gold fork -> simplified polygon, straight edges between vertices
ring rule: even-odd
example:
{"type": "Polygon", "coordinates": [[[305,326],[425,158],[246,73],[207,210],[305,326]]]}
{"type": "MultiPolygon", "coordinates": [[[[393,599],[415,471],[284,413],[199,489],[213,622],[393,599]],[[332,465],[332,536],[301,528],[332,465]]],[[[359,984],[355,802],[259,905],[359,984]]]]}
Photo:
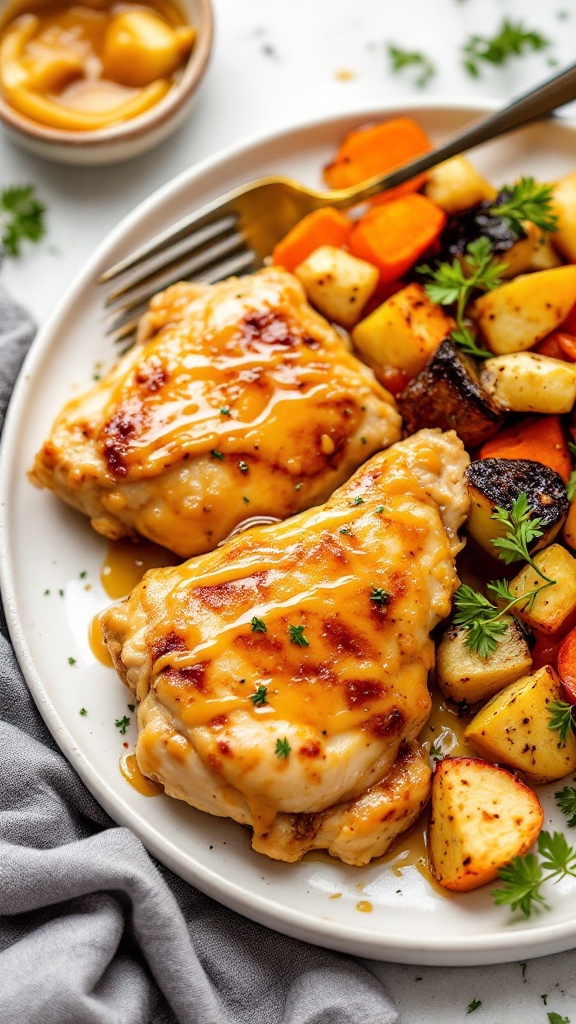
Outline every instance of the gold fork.
{"type": "Polygon", "coordinates": [[[323,206],[345,209],[358,205],[378,193],[395,187],[442,161],[545,115],[576,97],[576,64],[566,70],[494,113],[471,125],[444,144],[384,175],[373,178],[359,186],[330,192],[316,191],[285,177],[266,177],[246,184],[222,196],[176,224],[106,270],[99,279],[103,284],[122,276],[123,280],[107,297],[105,306],[113,308],[114,317],[107,333],[116,333],[118,342],[134,334],[140,316],[154,294],[178,280],[191,280],[212,283],[231,275],[251,272],[263,266],[276,244],[303,216],[323,206]]]}

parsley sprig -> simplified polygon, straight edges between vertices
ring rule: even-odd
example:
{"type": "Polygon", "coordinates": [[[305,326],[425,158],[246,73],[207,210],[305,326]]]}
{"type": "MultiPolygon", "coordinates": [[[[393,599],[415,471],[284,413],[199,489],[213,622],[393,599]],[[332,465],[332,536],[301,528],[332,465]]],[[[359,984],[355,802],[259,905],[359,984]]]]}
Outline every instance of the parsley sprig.
{"type": "Polygon", "coordinates": [[[569,876],[576,878],[576,848],[570,846],[564,835],[560,832],[550,833],[544,830],[538,837],[537,847],[541,860],[533,853],[515,857],[510,863],[499,869],[499,876],[503,886],[492,891],[495,905],[508,905],[514,911],[519,910],[528,918],[533,912],[546,908],[548,904],[541,890],[544,883],[550,881],[557,882],[563,878],[569,876]]]}
{"type": "Polygon", "coordinates": [[[0,253],[15,257],[20,255],[21,243],[25,240],[37,242],[45,235],[45,226],[44,221],[45,205],[36,197],[34,187],[30,186],[9,187],[0,192],[0,253]]]}
{"type": "Polygon", "coordinates": [[[565,786],[562,790],[558,791],[554,794],[558,808],[568,817],[567,827],[576,827],[576,787],[565,786]]]}
{"type": "Polygon", "coordinates": [[[544,584],[520,595],[514,595],[505,579],[491,581],[486,587],[501,604],[497,605],[482,594],[465,584],[461,585],[454,597],[455,614],[453,624],[461,626],[466,630],[465,642],[467,647],[487,659],[496,649],[500,640],[507,628],[505,617],[514,607],[522,602],[522,611],[531,610],[538,595],[549,586],[555,585],[556,581],[549,579],[539,568],[530,554],[528,546],[534,540],[542,536],[542,520],[532,516],[526,494],[521,491],[510,510],[497,506],[492,516],[506,527],[505,535],[492,541],[501,559],[507,564],[524,559],[543,580],[544,584]]]}
{"type": "Polygon", "coordinates": [[[425,55],[418,51],[410,51],[399,47],[393,44],[388,44],[388,55],[392,72],[397,73],[401,72],[407,68],[415,69],[416,73],[414,84],[419,88],[424,88],[432,77],[436,74],[436,68],[433,62],[425,55]]]}
{"type": "Polygon", "coordinates": [[[465,320],[465,310],[471,297],[475,291],[486,292],[498,287],[502,282],[501,274],[506,265],[495,261],[490,240],[484,235],[469,243],[462,259],[456,257],[451,263],[447,262],[438,263],[433,267],[427,264],[417,267],[415,271],[429,278],[424,285],[427,296],[434,302],[443,306],[456,306],[454,316],[457,326],[452,333],[452,338],[467,354],[481,358],[487,358],[492,354],[478,346],[465,320]]]}
{"type": "Polygon", "coordinates": [[[567,486],[567,497],[570,502],[573,500],[576,495],[576,443],[572,442],[568,442],[568,447],[573,457],[573,467],[567,486]]]}
{"type": "Polygon", "coordinates": [[[553,186],[536,182],[534,178],[522,176],[513,186],[503,186],[502,193],[508,197],[502,202],[497,203],[490,208],[489,213],[493,216],[501,217],[507,221],[509,227],[515,234],[522,235],[523,230],[522,221],[529,221],[544,231],[556,231],[558,226],[558,218],[553,212],[553,186]]]}
{"type": "Polygon", "coordinates": [[[576,723],[573,716],[573,706],[560,698],[547,705],[547,711],[549,715],[549,719],[548,728],[558,733],[560,742],[565,745],[569,735],[572,730],[576,731],[576,723]]]}
{"type": "Polygon", "coordinates": [[[531,50],[535,52],[541,51],[550,45],[549,40],[538,31],[526,29],[521,21],[515,23],[505,18],[497,32],[491,37],[472,34],[462,48],[463,56],[462,64],[470,75],[476,78],[480,76],[480,66],[482,61],[497,66],[505,64],[511,57],[522,56],[524,52],[531,50]]]}

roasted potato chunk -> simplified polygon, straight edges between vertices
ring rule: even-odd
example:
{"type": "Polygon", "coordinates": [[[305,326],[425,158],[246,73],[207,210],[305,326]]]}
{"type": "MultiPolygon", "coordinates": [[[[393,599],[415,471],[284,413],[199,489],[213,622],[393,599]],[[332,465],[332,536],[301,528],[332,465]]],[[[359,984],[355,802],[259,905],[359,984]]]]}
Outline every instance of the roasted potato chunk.
{"type": "Polygon", "coordinates": [[[438,305],[429,299],[421,284],[411,283],[394,294],[355,327],[352,333],[352,342],[362,358],[376,371],[385,365],[404,370],[411,378],[419,373],[440,344],[456,326],[455,321],[438,305]]]}
{"type": "Polygon", "coordinates": [[[518,771],[533,785],[559,780],[576,768],[576,737],[572,730],[563,743],[557,731],[550,729],[549,707],[555,700],[565,700],[560,678],[549,664],[532,675],[524,676],[494,696],[469,723],[465,730],[464,737],[482,758],[508,765],[518,771]]]}
{"type": "Polygon", "coordinates": [[[514,617],[508,617],[506,631],[500,639],[497,648],[489,658],[482,657],[466,645],[467,632],[463,627],[451,625],[446,631],[437,649],[436,672],[437,683],[444,696],[456,702],[465,701],[471,705],[487,700],[510,683],[524,675],[530,670],[532,659],[526,638],[514,617]]]}
{"type": "Polygon", "coordinates": [[[493,200],[498,192],[476,169],[465,157],[458,155],[435,166],[428,173],[428,178],[425,188],[425,193],[430,200],[440,207],[449,215],[455,215],[485,200],[493,200]]]}
{"type": "Polygon", "coordinates": [[[536,794],[523,783],[503,769],[474,758],[459,757],[444,759],[438,763],[433,777],[430,822],[428,833],[428,849],[432,871],[439,883],[448,889],[463,892],[477,888],[497,878],[499,869],[516,856],[524,854],[536,839],[542,827],[543,811],[536,794]]]}
{"type": "Polygon", "coordinates": [[[411,434],[424,427],[438,427],[444,430],[454,429],[467,447],[477,447],[494,434],[502,423],[502,414],[480,383],[474,365],[456,347],[450,340],[446,339],[440,345],[425,367],[397,397],[398,408],[404,420],[406,433],[411,434]]]}
{"type": "Polygon", "coordinates": [[[553,211],[558,219],[558,230],[551,236],[554,245],[563,256],[571,262],[576,261],[576,171],[556,181],[553,191],[553,211]]]}
{"type": "Polygon", "coordinates": [[[532,551],[539,550],[552,542],[565,522],[569,506],[564,483],[558,473],[538,462],[521,459],[488,458],[472,462],[466,472],[466,483],[470,501],[470,512],[467,529],[476,542],[493,556],[497,558],[497,551],[492,542],[506,533],[506,526],[492,517],[497,506],[510,511],[519,495],[525,493],[534,518],[540,518],[543,535],[533,544],[532,551]]]}
{"type": "Polygon", "coordinates": [[[510,582],[510,589],[515,597],[536,590],[540,591],[532,602],[523,606],[520,602],[516,607],[516,614],[530,626],[548,634],[556,632],[576,608],[576,561],[568,551],[558,544],[553,544],[534,556],[534,562],[547,578],[556,582],[551,587],[529,564],[510,582]]]}
{"type": "Polygon", "coordinates": [[[487,392],[502,409],[518,412],[546,414],[563,414],[571,411],[576,399],[576,367],[561,360],[530,352],[516,352],[491,358],[485,361],[479,380],[487,392]]]}
{"type": "Polygon", "coordinates": [[[563,322],[576,300],[576,266],[563,266],[517,277],[511,281],[481,296],[474,304],[472,313],[490,349],[498,355],[530,349],[563,322]]]}
{"type": "Polygon", "coordinates": [[[375,289],[378,282],[378,270],[371,264],[333,246],[325,245],[315,250],[301,263],[296,267],[294,272],[306,291],[309,301],[328,319],[346,328],[350,328],[359,320],[363,308],[375,289]]]}

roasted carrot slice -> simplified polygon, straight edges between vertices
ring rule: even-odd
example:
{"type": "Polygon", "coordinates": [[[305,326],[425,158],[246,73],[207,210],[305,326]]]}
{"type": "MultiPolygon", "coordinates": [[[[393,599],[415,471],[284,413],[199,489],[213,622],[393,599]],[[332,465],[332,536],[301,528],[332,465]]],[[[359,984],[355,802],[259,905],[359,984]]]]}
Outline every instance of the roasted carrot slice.
{"type": "Polygon", "coordinates": [[[562,682],[566,695],[566,699],[569,703],[576,704],[576,629],[572,629],[563,640],[558,651],[557,661],[558,673],[562,682]]]}
{"type": "Polygon", "coordinates": [[[534,350],[537,353],[570,362],[576,362],[576,333],[569,333],[566,331],[558,330],[549,334],[538,344],[534,350]]]}
{"type": "Polygon", "coordinates": [[[272,256],[273,263],[284,267],[291,272],[320,246],[329,245],[339,248],[347,244],[352,226],[350,221],[344,214],[332,207],[324,207],[308,214],[298,222],[274,248],[272,256]]]}
{"type": "Polygon", "coordinates": [[[572,470],[572,459],[562,429],[559,416],[551,416],[531,417],[503,430],[484,444],[480,450],[480,458],[528,459],[542,463],[557,472],[567,484],[572,470]]]}
{"type": "Polygon", "coordinates": [[[405,274],[438,237],[446,222],[446,214],[425,196],[413,193],[372,208],[359,219],[352,229],[349,246],[353,254],[375,265],[379,269],[381,283],[391,282],[405,274]]]}
{"type": "MultiPolygon", "coordinates": [[[[324,168],[324,177],[328,186],[335,189],[350,187],[377,175],[382,174],[433,148],[430,139],[413,118],[406,117],[392,119],[378,124],[366,126],[350,132],[344,139],[337,152],[335,160],[324,168]]],[[[423,174],[416,177],[396,188],[383,193],[379,200],[386,201],[417,190],[422,187],[427,177],[423,174]]]]}

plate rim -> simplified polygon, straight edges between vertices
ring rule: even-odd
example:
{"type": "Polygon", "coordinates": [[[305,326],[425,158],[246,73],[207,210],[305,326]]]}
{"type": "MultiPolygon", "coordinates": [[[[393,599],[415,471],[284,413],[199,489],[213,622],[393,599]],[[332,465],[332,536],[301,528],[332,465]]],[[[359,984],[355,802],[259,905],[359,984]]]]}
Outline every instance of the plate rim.
{"type": "MultiPolygon", "coordinates": [[[[87,286],[92,285],[118,243],[150,213],[157,210],[182,189],[188,188],[225,162],[237,160],[264,145],[279,141],[304,131],[323,130],[348,120],[364,121],[401,112],[469,112],[472,117],[499,108],[498,100],[453,99],[438,97],[399,99],[389,102],[347,109],[333,115],[308,117],[273,131],[262,131],[224,148],[176,175],[133,208],[100,243],[79,270],[71,284],[37,334],[24,361],[4,420],[0,458],[0,583],[5,614],[14,651],[37,708],[59,748],[93,796],[115,822],[133,829],[150,853],[180,877],[189,882],[190,870],[184,870],[177,845],[159,834],[157,827],[128,805],[94,769],[59,716],[35,664],[18,613],[7,523],[10,503],[4,499],[4,481],[14,443],[20,407],[24,404],[28,383],[57,326],[87,286]]],[[[206,865],[196,862],[197,877],[191,883],[220,903],[265,926],[310,943],[374,959],[433,966],[469,966],[517,960],[519,955],[529,958],[567,950],[576,942],[576,919],[529,928],[519,927],[504,931],[434,938],[434,946],[420,938],[403,936],[401,949],[396,948],[392,933],[386,941],[381,935],[369,938],[365,928],[310,916],[246,889],[206,865]]],[[[576,127],[574,119],[550,118],[555,125],[567,131],[576,127]]]]}

